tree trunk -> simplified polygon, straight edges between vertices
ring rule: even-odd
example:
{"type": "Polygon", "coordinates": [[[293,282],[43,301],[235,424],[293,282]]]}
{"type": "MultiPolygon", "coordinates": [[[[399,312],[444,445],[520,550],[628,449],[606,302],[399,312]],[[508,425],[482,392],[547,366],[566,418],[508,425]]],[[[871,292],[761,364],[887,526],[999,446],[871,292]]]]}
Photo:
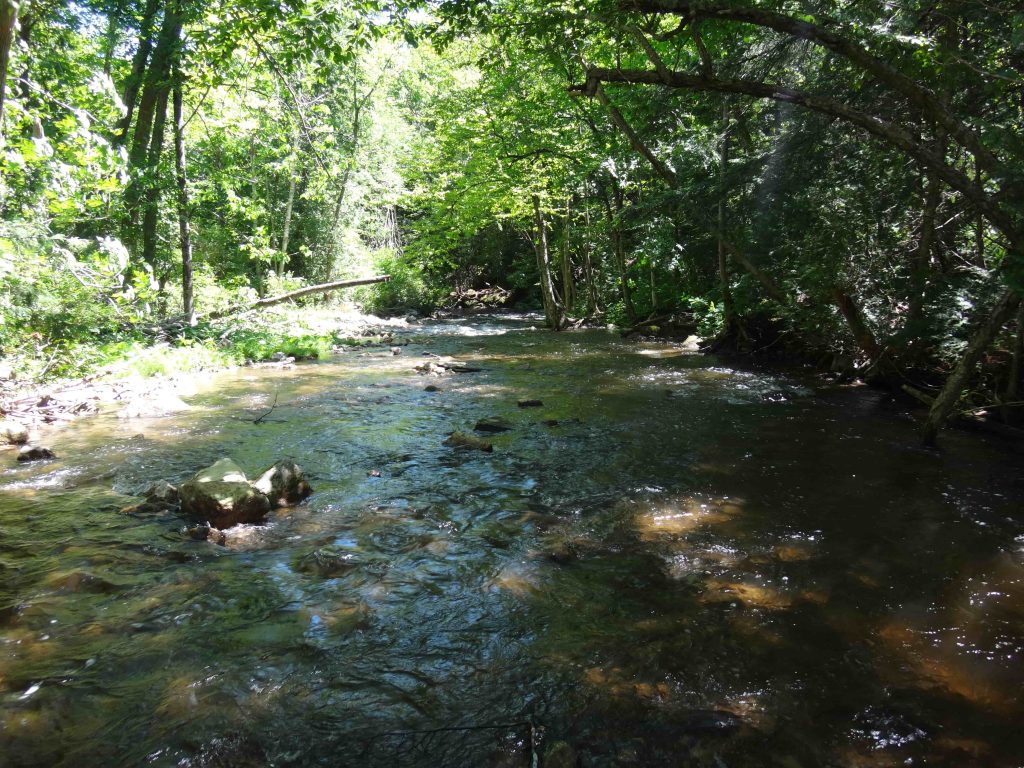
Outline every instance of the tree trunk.
{"type": "MultiPolygon", "coordinates": [[[[264,308],[318,293],[323,293],[350,287],[367,285],[390,281],[390,275],[380,275],[375,277],[340,281],[310,286],[283,294],[258,300],[250,304],[238,305],[204,315],[197,316],[196,320],[210,321],[264,308]]],[[[170,325],[181,322],[184,318],[178,317],[166,321],[159,326],[165,328],[170,325]]]]}
{"type": "Polygon", "coordinates": [[[280,249],[280,258],[277,272],[279,277],[283,277],[285,268],[288,260],[288,248],[290,236],[291,223],[296,185],[296,180],[293,168],[289,169],[289,188],[284,217],[280,249]]]}
{"type": "Polygon", "coordinates": [[[141,23],[137,47],[132,62],[132,69],[126,81],[122,100],[126,108],[126,112],[119,122],[115,139],[115,144],[122,146],[126,143],[135,110],[138,93],[143,81],[153,44],[152,36],[156,14],[159,9],[159,0],[147,0],[141,23]]]}
{"type": "Polygon", "coordinates": [[[16,0],[0,0],[0,138],[4,133],[3,127],[4,107],[11,47],[13,40],[13,35],[18,16],[19,4],[16,0]]]}
{"type": "Polygon", "coordinates": [[[125,191],[125,204],[127,217],[124,241],[132,247],[138,243],[136,235],[140,210],[142,214],[142,260],[155,267],[160,186],[157,174],[163,145],[168,101],[170,95],[172,67],[179,50],[182,24],[181,15],[172,7],[168,5],[154,52],[147,71],[129,154],[129,167],[134,174],[125,191]]]}
{"type": "MultiPolygon", "coordinates": [[[[20,0],[20,14],[18,20],[18,38],[24,49],[29,49],[33,30],[40,18],[41,10],[37,2],[34,8],[29,0],[20,0]]],[[[32,56],[26,58],[20,77],[20,96],[23,101],[30,102],[32,94],[31,81],[31,72],[32,56]]]]}
{"type": "Polygon", "coordinates": [[[1004,289],[988,317],[983,321],[969,341],[964,354],[933,403],[921,431],[922,442],[926,445],[934,445],[939,430],[955,408],[981,357],[1022,300],[1012,289],[1004,289]]]}
{"type": "Polygon", "coordinates": [[[675,174],[646,144],[627,121],[615,105],[611,103],[603,88],[598,84],[594,94],[600,103],[606,107],[613,123],[626,137],[633,149],[644,157],[659,176],[673,188],[677,187],[677,179],[675,174]]]}
{"type": "Polygon", "coordinates": [[[922,316],[935,232],[935,219],[941,191],[941,183],[934,175],[928,174],[926,178],[920,228],[919,240],[911,261],[911,275],[906,326],[911,327],[917,324],[922,316]]]}
{"type": "Polygon", "coordinates": [[[1024,356],[1024,303],[1018,307],[1016,319],[1017,326],[1015,335],[1010,368],[1004,399],[1004,403],[1011,404],[1002,409],[1001,417],[1004,422],[1014,424],[1019,422],[1020,406],[1016,405],[1019,401],[1021,380],[1022,360],[1024,356]]]}
{"type": "Polygon", "coordinates": [[[873,333],[867,325],[860,307],[851,296],[838,287],[834,287],[832,293],[835,303],[846,322],[854,338],[857,347],[870,363],[876,362],[880,357],[882,351],[873,333]]]}
{"type": "Polygon", "coordinates": [[[182,265],[182,291],[183,313],[189,325],[194,325],[192,251],[190,232],[186,155],[184,139],[184,128],[182,80],[180,70],[175,72],[175,80],[173,92],[173,107],[177,200],[180,246],[182,265]]]}
{"type": "Polygon", "coordinates": [[[623,197],[622,192],[616,181],[612,178],[612,194],[610,199],[606,190],[602,187],[602,197],[609,229],[613,259],[616,265],[619,279],[620,291],[627,318],[631,324],[637,323],[637,315],[629,284],[623,234],[620,225],[621,215],[623,208],[623,197]]]}
{"type": "Polygon", "coordinates": [[[785,303],[787,299],[781,288],[776,284],[772,278],[760,269],[741,251],[733,243],[718,234],[719,242],[724,245],[729,254],[737,262],[760,283],[769,297],[781,304],[785,303]]]}
{"type": "Polygon", "coordinates": [[[146,165],[152,138],[157,134],[152,128],[158,114],[161,100],[166,104],[172,63],[180,39],[181,23],[180,16],[169,5],[164,11],[164,18],[151,59],[146,67],[137,109],[137,114],[129,156],[130,167],[137,168],[146,165]]]}
{"type": "MultiPolygon", "coordinates": [[[[985,218],[980,210],[976,214],[974,239],[975,261],[976,266],[984,269],[986,267],[985,254],[985,231],[986,225],[985,218]]],[[[982,183],[982,177],[980,165],[975,160],[974,169],[974,180],[976,185],[980,187],[982,183]]]]}
{"type": "Polygon", "coordinates": [[[159,204],[161,185],[156,177],[164,139],[167,110],[168,93],[165,89],[159,97],[153,124],[153,134],[147,159],[145,186],[142,195],[141,206],[143,211],[142,230],[142,260],[155,270],[157,265],[156,261],[159,215],[159,204]]]}
{"type": "Polygon", "coordinates": [[[108,9],[107,26],[104,36],[103,47],[103,73],[108,77],[111,75],[113,58],[120,34],[120,29],[116,12],[113,8],[108,9]]]}
{"type": "Polygon", "coordinates": [[[572,202],[571,198],[567,201],[565,222],[560,259],[563,298],[566,311],[571,311],[576,302],[576,287],[574,282],[573,267],[571,257],[570,243],[572,202]]]}
{"type": "Polygon", "coordinates": [[[584,275],[587,289],[588,303],[588,314],[599,311],[599,295],[592,255],[592,247],[590,237],[590,215],[589,206],[584,205],[585,240],[583,245],[584,263],[584,275]]]}
{"type": "MultiPolygon", "coordinates": [[[[772,83],[743,79],[724,79],[675,71],[670,73],[669,87],[729,94],[740,94],[794,104],[844,121],[861,128],[890,147],[901,150],[965,197],[983,213],[988,221],[1013,243],[1024,242],[1024,232],[1013,214],[999,205],[1000,189],[992,192],[976,185],[961,169],[948,163],[904,128],[853,107],[844,102],[772,83]]],[[[664,77],[656,71],[596,68],[587,69],[585,83],[572,89],[587,95],[595,95],[604,83],[623,83],[665,85],[664,77]]]]}
{"type": "Polygon", "coordinates": [[[726,217],[726,169],[729,159],[729,114],[727,102],[723,102],[722,111],[722,134],[719,151],[719,197],[717,209],[717,262],[720,290],[722,295],[724,323],[724,333],[729,336],[735,325],[735,317],[730,285],[726,246],[724,240],[726,217]]]}
{"type": "Polygon", "coordinates": [[[539,195],[533,194],[532,199],[536,232],[535,247],[544,309],[547,322],[551,329],[557,331],[564,327],[565,319],[562,309],[555,294],[552,279],[546,223],[540,205],[539,195]]]}
{"type": "MultiPolygon", "coordinates": [[[[956,117],[945,101],[928,87],[917,82],[872,53],[871,49],[834,31],[831,27],[818,25],[806,17],[791,16],[756,7],[745,7],[730,0],[632,0],[625,5],[637,10],[660,14],[679,14],[691,22],[703,19],[722,20],[750,24],[770,29],[795,39],[812,42],[847,60],[879,82],[904,97],[915,107],[945,130],[956,142],[967,149],[987,171],[996,171],[1001,162],[984,144],[976,131],[956,117]]],[[[659,82],[671,83],[675,74],[662,67],[654,74],[659,82]]]]}

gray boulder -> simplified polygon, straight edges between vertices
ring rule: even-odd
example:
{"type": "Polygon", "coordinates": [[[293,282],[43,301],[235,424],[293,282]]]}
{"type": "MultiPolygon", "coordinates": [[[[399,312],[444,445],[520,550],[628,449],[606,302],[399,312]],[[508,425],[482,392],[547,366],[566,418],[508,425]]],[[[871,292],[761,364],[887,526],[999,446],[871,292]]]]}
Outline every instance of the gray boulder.
{"type": "Polygon", "coordinates": [[[272,508],[269,497],[249,483],[243,471],[230,458],[223,458],[199,472],[179,488],[183,513],[194,519],[208,522],[213,528],[222,529],[243,523],[261,523],[272,508]]]}
{"type": "Polygon", "coordinates": [[[9,444],[22,445],[27,443],[29,439],[28,429],[22,424],[16,421],[10,420],[0,421],[0,440],[9,444]]]}
{"type": "Polygon", "coordinates": [[[251,484],[255,489],[266,496],[273,507],[287,506],[300,502],[311,494],[312,490],[301,467],[290,460],[281,460],[266,470],[251,484]]]}
{"type": "Polygon", "coordinates": [[[56,458],[56,454],[50,449],[45,447],[25,445],[20,450],[17,456],[17,461],[22,462],[30,462],[42,460],[52,459],[56,458]]]}

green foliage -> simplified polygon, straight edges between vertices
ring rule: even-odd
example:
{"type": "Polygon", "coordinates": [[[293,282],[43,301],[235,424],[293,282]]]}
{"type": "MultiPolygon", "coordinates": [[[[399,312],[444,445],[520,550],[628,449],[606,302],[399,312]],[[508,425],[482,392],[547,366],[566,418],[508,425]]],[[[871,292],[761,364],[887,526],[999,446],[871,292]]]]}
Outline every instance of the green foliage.
{"type": "Polygon", "coordinates": [[[697,297],[693,297],[688,300],[689,309],[695,318],[697,335],[705,339],[713,338],[720,334],[724,327],[724,308],[722,304],[718,304],[708,299],[697,297]]]}
{"type": "Polygon", "coordinates": [[[389,254],[376,263],[379,273],[391,275],[388,282],[365,288],[367,307],[375,311],[405,308],[421,311],[435,306],[439,298],[436,287],[429,286],[423,271],[423,267],[404,255],[389,254]]]}
{"type": "Polygon", "coordinates": [[[937,14],[905,1],[881,8],[864,3],[754,4],[825,26],[939,99],[914,100],[854,59],[805,38],[797,45],[780,31],[710,16],[695,35],[673,13],[636,15],[612,0],[570,2],[336,2],[325,0],[105,3],[31,3],[12,53],[0,153],[0,346],[26,376],[51,376],[93,368],[130,355],[144,372],[187,370],[284,354],[322,355],[337,341],[322,329],[285,328],[260,320],[231,330],[224,344],[201,326],[178,343],[143,354],[141,329],[182,310],[180,222],[192,233],[195,303],[201,314],[317,282],[386,271],[393,281],[357,293],[367,307],[430,309],[462,290],[500,284],[529,305],[545,285],[569,314],[627,325],[678,311],[692,311],[703,336],[722,331],[727,297],[738,318],[767,319],[810,348],[857,356],[856,339],[836,306],[837,291],[852,298],[867,330],[912,368],[942,369],[962,351],[976,316],[992,305],[997,287],[1024,283],[1023,145],[1019,103],[1021,14],[975,3],[952,5],[937,14]],[[804,108],[799,103],[661,85],[661,64],[682,73],[789,87],[905,133],[904,141],[867,140],[862,127],[804,108]],[[182,87],[188,199],[179,205],[171,111],[142,118],[142,104],[162,105],[172,84],[182,87]],[[654,83],[581,88],[586,66],[657,74],[654,83]],[[984,153],[935,121],[935,105],[978,134],[984,153]],[[139,81],[133,78],[133,55],[153,42],[139,81]],[[174,40],[164,30],[180,11],[184,31],[174,40]],[[907,162],[916,141],[933,159],[907,162]],[[976,205],[977,189],[991,197],[994,211],[976,205]],[[133,106],[132,119],[122,126],[122,99],[133,106]],[[718,274],[720,243],[728,274],[718,274]]]}

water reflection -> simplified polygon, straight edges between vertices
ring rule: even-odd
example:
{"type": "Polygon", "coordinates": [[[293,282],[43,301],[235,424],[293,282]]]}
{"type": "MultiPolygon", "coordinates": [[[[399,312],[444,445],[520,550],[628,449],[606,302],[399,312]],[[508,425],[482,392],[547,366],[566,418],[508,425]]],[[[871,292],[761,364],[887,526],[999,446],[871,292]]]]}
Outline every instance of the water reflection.
{"type": "Polygon", "coordinates": [[[365,350],[289,370],[241,371],[212,377],[182,412],[158,419],[96,417],[60,435],[60,460],[0,474],[0,754],[10,765],[527,765],[570,754],[583,765],[781,766],[939,764],[1011,765],[1024,748],[1020,733],[1024,602],[1020,460],[993,443],[951,434],[943,454],[916,449],[909,423],[862,390],[814,393],[805,382],[718,365],[679,346],[629,343],[601,331],[549,335],[522,319],[410,326],[402,355],[365,350]],[[125,516],[118,511],[155,478],[179,481],[225,454],[251,472],[289,456],[307,469],[316,492],[307,503],[231,533],[226,547],[189,540],[175,515],[125,516]],[[502,418],[512,429],[492,436],[494,454],[447,449],[444,438],[485,418],[502,418]],[[422,375],[414,370],[426,353],[478,367],[480,372],[422,375]],[[542,400],[540,408],[519,408],[519,399],[542,400]],[[253,423],[277,399],[272,418],[253,423]]]}

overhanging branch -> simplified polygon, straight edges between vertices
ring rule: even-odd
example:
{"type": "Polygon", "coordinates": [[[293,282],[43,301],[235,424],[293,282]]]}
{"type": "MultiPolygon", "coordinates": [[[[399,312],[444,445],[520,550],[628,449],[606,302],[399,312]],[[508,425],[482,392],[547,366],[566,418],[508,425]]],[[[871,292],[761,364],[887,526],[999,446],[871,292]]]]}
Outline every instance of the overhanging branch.
{"type": "Polygon", "coordinates": [[[1001,162],[981,141],[976,132],[955,116],[939,96],[874,55],[861,45],[818,24],[760,8],[738,7],[713,0],[622,0],[622,7],[647,13],[673,14],[682,16],[685,20],[696,21],[702,19],[723,20],[754,25],[814,43],[846,59],[910,101],[913,105],[943,128],[975,157],[982,169],[990,173],[996,173],[1001,162]]]}
{"type": "Polygon", "coordinates": [[[743,79],[724,79],[675,71],[667,73],[649,70],[588,68],[585,82],[570,89],[598,99],[601,83],[616,83],[650,85],[667,85],[674,88],[708,92],[731,93],[795,104],[855,125],[884,142],[903,151],[970,200],[985,217],[1014,243],[1024,243],[1024,237],[1011,216],[1004,212],[992,197],[981,187],[960,171],[946,163],[943,158],[917,140],[912,134],[895,124],[853,108],[841,102],[779,85],[743,79]]]}

